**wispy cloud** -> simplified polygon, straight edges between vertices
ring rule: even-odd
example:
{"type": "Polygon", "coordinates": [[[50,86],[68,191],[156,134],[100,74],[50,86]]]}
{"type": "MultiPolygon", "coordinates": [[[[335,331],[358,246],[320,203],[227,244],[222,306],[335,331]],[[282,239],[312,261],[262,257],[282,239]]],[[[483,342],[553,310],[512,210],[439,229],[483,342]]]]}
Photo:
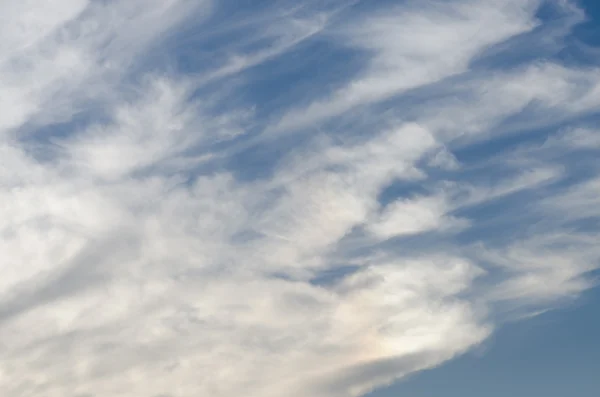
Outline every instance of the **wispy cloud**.
{"type": "Polygon", "coordinates": [[[325,3],[272,1],[264,9],[238,8],[232,2],[184,1],[54,1],[44,3],[0,1],[0,93],[0,391],[2,395],[89,396],[359,396],[413,372],[433,367],[480,344],[498,326],[499,310],[538,313],[595,285],[589,274],[599,266],[598,233],[599,203],[598,133],[590,120],[597,116],[599,70],[548,55],[560,47],[584,12],[568,1],[555,4],[565,23],[548,22],[536,13],[543,1],[432,1],[395,4],[334,1],[325,3]],[[543,39],[544,55],[516,56],[543,39]],[[504,65],[496,60],[503,54],[513,57],[504,65]],[[342,63],[325,54],[346,55],[342,63]]]}
{"type": "Polygon", "coordinates": [[[448,3],[428,1],[420,5],[414,4],[385,10],[364,20],[356,21],[351,25],[342,29],[347,44],[370,54],[370,60],[364,73],[325,99],[318,99],[306,108],[289,111],[274,128],[287,130],[304,127],[349,110],[357,106],[372,103],[413,88],[434,83],[467,70],[470,60],[486,47],[502,41],[514,35],[531,29],[535,26],[532,18],[535,2],[525,1],[518,5],[510,2],[485,3],[469,1],[460,1],[448,3]]]}

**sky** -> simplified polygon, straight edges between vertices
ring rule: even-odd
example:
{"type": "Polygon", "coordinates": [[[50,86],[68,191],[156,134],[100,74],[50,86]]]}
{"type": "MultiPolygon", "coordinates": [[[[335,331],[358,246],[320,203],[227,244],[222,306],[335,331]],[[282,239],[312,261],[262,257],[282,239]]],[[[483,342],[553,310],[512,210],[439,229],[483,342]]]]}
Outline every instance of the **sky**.
{"type": "Polygon", "coordinates": [[[198,397],[349,397],[592,396],[598,390],[600,271],[600,3],[591,0],[79,0],[0,0],[0,395],[11,397],[198,397]]]}

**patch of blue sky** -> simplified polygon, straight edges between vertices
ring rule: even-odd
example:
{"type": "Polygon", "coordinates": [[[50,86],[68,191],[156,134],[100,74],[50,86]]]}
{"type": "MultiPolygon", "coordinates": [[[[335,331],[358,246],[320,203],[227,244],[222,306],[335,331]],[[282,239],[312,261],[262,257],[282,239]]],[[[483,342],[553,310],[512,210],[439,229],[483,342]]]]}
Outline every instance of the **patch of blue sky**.
{"type": "Polygon", "coordinates": [[[543,395],[550,397],[560,397],[567,395],[578,397],[595,397],[600,384],[597,376],[600,347],[597,342],[597,336],[600,332],[600,321],[596,315],[600,294],[599,289],[586,292],[578,303],[571,302],[566,306],[527,320],[509,323],[479,349],[438,368],[418,374],[392,387],[369,394],[368,397],[382,397],[404,395],[418,397],[445,396],[449,397],[486,395],[491,397],[543,395]]]}
{"type": "Polygon", "coordinates": [[[600,5],[595,0],[580,0],[578,3],[581,8],[585,11],[586,18],[585,22],[574,27],[573,35],[580,41],[592,47],[598,47],[600,44],[599,34],[600,29],[600,25],[598,22],[600,19],[600,5]]]}

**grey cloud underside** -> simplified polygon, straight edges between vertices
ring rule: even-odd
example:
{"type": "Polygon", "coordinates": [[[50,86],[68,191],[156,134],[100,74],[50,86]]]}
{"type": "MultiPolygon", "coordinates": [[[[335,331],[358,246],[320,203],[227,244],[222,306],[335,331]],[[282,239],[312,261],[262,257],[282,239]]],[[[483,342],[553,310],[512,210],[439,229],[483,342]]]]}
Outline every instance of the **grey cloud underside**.
{"type": "Polygon", "coordinates": [[[550,23],[535,17],[541,2],[519,0],[382,3],[369,10],[361,2],[274,2],[261,10],[201,1],[46,1],[44,5],[0,0],[0,93],[0,363],[0,391],[3,396],[201,396],[312,397],[359,396],[413,372],[436,366],[480,344],[505,318],[544,310],[593,286],[599,262],[600,133],[593,124],[600,101],[600,68],[562,63],[557,56],[564,39],[585,16],[567,1],[553,4],[563,17],[550,23]],[[328,53],[348,54],[347,70],[328,53]],[[502,54],[514,54],[517,64],[499,65],[502,54]],[[536,53],[515,56],[535,45],[536,53]]]}

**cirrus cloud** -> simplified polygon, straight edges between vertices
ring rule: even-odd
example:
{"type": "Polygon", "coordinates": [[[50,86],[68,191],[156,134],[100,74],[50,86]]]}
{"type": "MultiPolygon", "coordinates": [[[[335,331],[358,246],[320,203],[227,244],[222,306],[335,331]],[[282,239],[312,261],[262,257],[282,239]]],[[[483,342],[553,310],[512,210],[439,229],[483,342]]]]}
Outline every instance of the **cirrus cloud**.
{"type": "Polygon", "coordinates": [[[359,396],[409,374],[438,365],[480,344],[501,324],[499,313],[545,310],[595,285],[590,273],[599,267],[598,232],[598,132],[592,124],[600,97],[598,68],[564,63],[553,55],[583,12],[568,2],[555,3],[569,23],[549,23],[537,14],[542,1],[432,1],[365,5],[355,2],[269,2],[272,12],[205,1],[59,1],[44,5],[0,1],[1,33],[0,194],[0,391],[6,396],[239,396],[359,396]],[[518,50],[544,39],[544,58],[515,57],[519,64],[486,66],[485,59],[518,50]],[[329,54],[344,54],[357,61],[343,69],[329,54]],[[185,49],[176,43],[196,43],[185,49]],[[540,37],[540,29],[554,34],[540,37]]]}

